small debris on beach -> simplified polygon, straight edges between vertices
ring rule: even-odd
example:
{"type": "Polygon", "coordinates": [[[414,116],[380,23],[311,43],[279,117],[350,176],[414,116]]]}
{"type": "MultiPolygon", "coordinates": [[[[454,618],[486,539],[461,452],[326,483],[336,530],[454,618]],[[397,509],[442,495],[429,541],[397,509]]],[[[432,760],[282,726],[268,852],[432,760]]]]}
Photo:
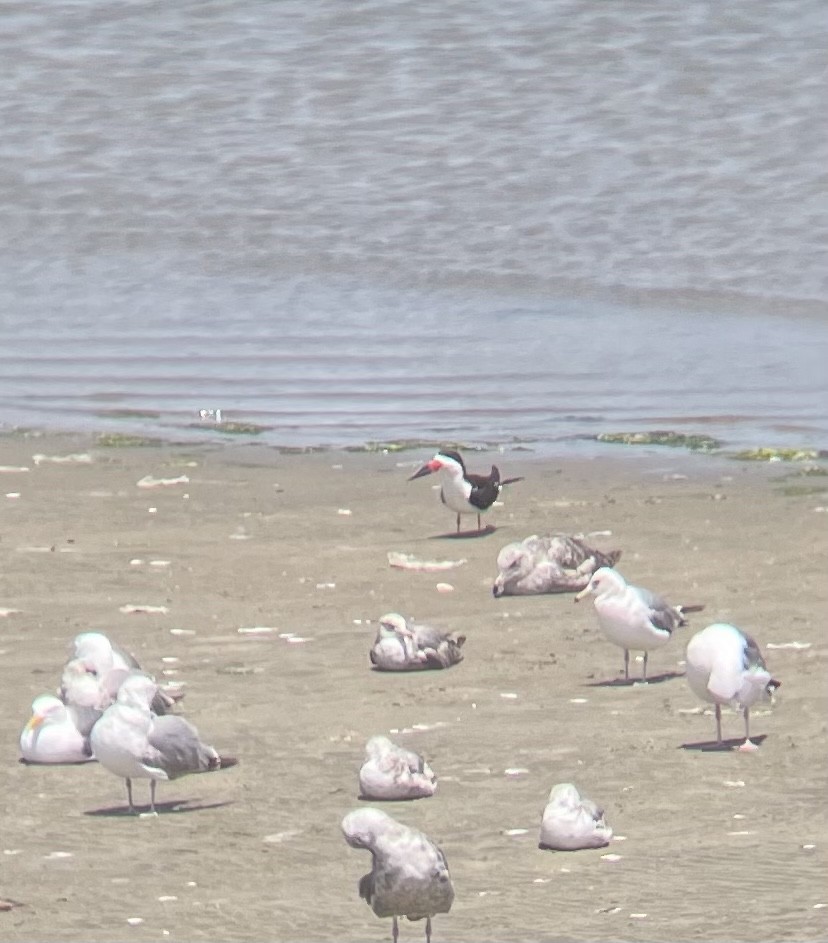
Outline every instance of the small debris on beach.
{"type": "Polygon", "coordinates": [[[156,478],[150,475],[146,475],[136,482],[137,487],[146,489],[170,486],[181,484],[186,484],[190,482],[189,476],[183,475],[173,478],[156,478]]]}
{"type": "Polygon", "coordinates": [[[447,570],[461,566],[467,562],[465,558],[458,560],[421,560],[410,554],[390,550],[387,554],[389,565],[395,568],[415,571],[432,572],[447,570]]]}
{"type": "Polygon", "coordinates": [[[74,453],[65,455],[54,455],[36,454],[32,456],[32,460],[36,466],[46,463],[65,464],[89,464],[93,462],[92,456],[87,453],[74,453]]]}
{"type": "Polygon", "coordinates": [[[144,605],[139,605],[127,604],[120,607],[119,611],[124,614],[168,614],[169,610],[166,606],[144,605]]]}

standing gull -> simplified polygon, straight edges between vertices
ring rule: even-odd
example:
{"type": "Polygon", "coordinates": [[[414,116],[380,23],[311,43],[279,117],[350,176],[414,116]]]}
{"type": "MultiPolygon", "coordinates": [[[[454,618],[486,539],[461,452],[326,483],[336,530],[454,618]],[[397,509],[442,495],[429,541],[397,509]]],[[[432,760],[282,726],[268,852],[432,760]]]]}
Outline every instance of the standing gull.
{"type": "Polygon", "coordinates": [[[601,567],[594,573],[586,587],[573,598],[576,603],[591,593],[594,597],[594,604],[600,627],[609,641],[624,649],[624,678],[629,679],[629,650],[641,650],[644,654],[642,680],[646,682],[648,652],[667,643],[676,628],[687,625],[684,613],[701,611],[704,607],[700,605],[673,606],[664,599],[646,589],[627,584],[622,575],[610,567],[601,567]]]}
{"type": "Polygon", "coordinates": [[[531,535],[520,542],[510,543],[501,549],[497,557],[498,575],[491,590],[496,598],[506,596],[574,592],[584,589],[595,571],[602,566],[612,567],[620,558],[622,551],[615,550],[604,553],[591,548],[580,538],[563,534],[544,536],[531,535]]]}
{"type": "Polygon", "coordinates": [[[560,783],[552,788],[542,818],[539,847],[543,849],[568,850],[602,847],[608,844],[613,834],[611,827],[605,822],[603,810],[590,800],[580,795],[576,787],[569,783],[560,783]]]}
{"type": "Polygon", "coordinates": [[[71,711],[75,723],[83,736],[88,737],[94,725],[114,699],[112,694],[95,673],[90,671],[81,659],[73,658],[63,668],[59,693],[61,702],[71,711]]]}
{"type": "MultiPolygon", "coordinates": [[[[140,664],[134,656],[111,641],[103,632],[85,632],[76,635],[72,643],[73,656],[72,661],[83,663],[88,673],[96,677],[109,697],[103,707],[114,701],[120,684],[132,671],[142,671],[140,664]]],[[[184,694],[172,695],[159,687],[153,700],[152,709],[157,714],[165,714],[184,694]]]]}
{"type": "Polygon", "coordinates": [[[22,759],[26,762],[40,764],[66,764],[87,762],[93,758],[87,737],[79,730],[74,718],[74,710],[52,695],[41,695],[32,702],[32,715],[20,734],[19,742],[22,759]]]}
{"type": "Polygon", "coordinates": [[[463,660],[462,648],[466,636],[458,636],[456,640],[446,633],[427,625],[414,623],[397,613],[389,613],[381,617],[378,631],[369,659],[378,670],[393,671],[405,671],[447,668],[463,660]]]}
{"type": "Polygon", "coordinates": [[[351,847],[369,849],[373,860],[371,872],[362,877],[358,884],[360,897],[366,900],[378,917],[392,917],[392,940],[397,943],[399,934],[398,917],[404,916],[411,920],[426,919],[426,942],[431,941],[431,917],[439,913],[448,913],[453,903],[454,891],[445,856],[439,847],[424,834],[400,823],[378,809],[364,807],[345,816],[341,826],[346,841],[351,847]]]}
{"type": "Polygon", "coordinates": [[[431,768],[420,755],[395,744],[385,736],[373,736],[366,745],[366,758],[359,772],[360,798],[379,800],[415,799],[432,796],[437,788],[436,778],[431,768]]]}
{"type": "Polygon", "coordinates": [[[155,792],[157,780],[172,780],[187,774],[209,772],[235,765],[236,759],[220,756],[214,748],[202,742],[195,727],[178,715],[155,716],[149,708],[157,691],[157,683],[145,674],[135,673],[127,677],[119,689],[116,702],[107,709],[91,731],[90,742],[97,759],[109,771],[125,779],[130,812],[134,812],[132,789],[132,778],[150,778],[150,812],[155,813],[155,792]]]}
{"type": "Polygon", "coordinates": [[[728,623],[713,623],[694,635],[688,643],[686,655],[686,677],[691,688],[697,696],[715,705],[717,744],[722,745],[721,706],[731,704],[744,710],[745,742],[738,748],[743,751],[752,751],[759,748],[749,740],[749,707],[760,700],[771,696],[781,683],[771,677],[757,643],[752,637],[728,623]]]}
{"type": "Polygon", "coordinates": [[[459,453],[453,450],[442,450],[410,477],[409,481],[437,472],[441,475],[441,502],[456,513],[457,533],[460,533],[461,515],[477,514],[478,533],[482,530],[481,513],[491,507],[499,496],[503,486],[523,480],[520,476],[501,480],[499,469],[493,465],[488,476],[468,473],[463,460],[459,453]]]}

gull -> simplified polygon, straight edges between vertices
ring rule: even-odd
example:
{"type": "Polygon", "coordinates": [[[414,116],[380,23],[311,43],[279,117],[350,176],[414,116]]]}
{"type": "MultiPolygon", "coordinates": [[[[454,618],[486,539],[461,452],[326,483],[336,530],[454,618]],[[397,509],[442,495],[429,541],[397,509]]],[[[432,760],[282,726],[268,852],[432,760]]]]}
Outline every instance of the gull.
{"type": "Polygon", "coordinates": [[[667,643],[676,628],[687,625],[684,614],[703,610],[704,605],[685,605],[673,606],[664,599],[648,590],[628,584],[617,570],[607,567],[602,567],[595,571],[586,587],[573,598],[576,603],[587,595],[592,594],[600,628],[609,641],[624,649],[624,678],[629,679],[629,649],[644,651],[642,680],[646,682],[648,652],[667,643]]]}
{"type": "Polygon", "coordinates": [[[74,711],[53,695],[42,695],[34,699],[32,706],[32,715],[20,734],[19,743],[22,757],[26,762],[40,764],[62,764],[87,762],[94,758],[87,738],[79,729],[74,719],[74,711]]]}
{"type": "Polygon", "coordinates": [[[132,789],[132,778],[150,778],[150,812],[155,814],[155,800],[156,782],[176,779],[186,774],[210,772],[236,765],[237,759],[220,756],[214,748],[202,742],[195,727],[178,715],[157,716],[149,709],[157,690],[157,683],[145,674],[136,672],[128,676],[120,686],[115,703],[110,706],[92,729],[89,741],[99,763],[112,773],[125,779],[130,812],[134,812],[132,789]]]}
{"type": "MultiPolygon", "coordinates": [[[[105,700],[104,708],[113,702],[122,681],[131,673],[143,670],[136,658],[113,642],[102,632],[86,632],[76,635],[72,643],[73,656],[71,661],[80,661],[89,673],[95,676],[108,696],[105,700]]],[[[152,709],[157,714],[165,714],[184,694],[173,695],[159,688],[153,700],[152,709]]]]}
{"type": "Polygon", "coordinates": [[[408,621],[398,613],[388,613],[380,618],[378,631],[369,659],[378,670],[395,671],[404,671],[447,668],[463,660],[462,648],[466,636],[458,636],[456,640],[446,633],[427,625],[408,621]]]}
{"type": "Polygon", "coordinates": [[[757,642],[749,635],[728,623],[714,623],[695,634],[688,643],[686,654],[686,677],[690,687],[698,697],[715,705],[718,744],[722,746],[721,705],[733,705],[743,710],[745,727],[745,741],[738,749],[748,752],[759,748],[749,740],[749,712],[751,705],[762,699],[771,697],[781,683],[771,677],[757,642]]]}
{"type": "Polygon", "coordinates": [[[494,597],[570,592],[584,589],[595,571],[602,566],[612,567],[621,556],[621,551],[616,550],[603,553],[588,546],[581,538],[562,534],[544,536],[531,535],[522,541],[508,544],[501,549],[497,557],[498,574],[492,589],[494,597]]]}
{"type": "Polygon", "coordinates": [[[99,720],[105,709],[113,702],[113,696],[94,672],[90,672],[85,663],[79,659],[72,659],[64,666],[59,693],[61,702],[72,711],[74,721],[83,736],[88,737],[94,724],[99,720]]]}
{"type": "Polygon", "coordinates": [[[441,450],[407,480],[411,481],[436,472],[440,473],[441,485],[441,502],[456,513],[457,533],[460,533],[461,515],[477,514],[478,532],[482,531],[481,520],[481,512],[489,509],[498,498],[503,486],[524,480],[520,477],[501,480],[499,469],[493,465],[488,476],[480,475],[467,472],[462,458],[458,452],[453,450],[441,450]]]}
{"type": "Polygon", "coordinates": [[[436,778],[431,768],[420,755],[395,744],[385,736],[374,736],[366,743],[366,758],[359,772],[360,798],[379,800],[415,799],[432,796],[437,788],[436,778]]]}
{"type": "Polygon", "coordinates": [[[454,891],[445,856],[439,847],[424,834],[400,823],[378,809],[366,808],[350,812],[343,820],[341,826],[346,841],[351,847],[369,849],[373,860],[371,872],[362,877],[358,885],[360,897],[366,900],[378,917],[392,917],[392,940],[397,943],[399,934],[398,917],[403,916],[411,920],[426,919],[425,931],[427,943],[431,940],[431,917],[439,913],[449,913],[454,897],[454,891]]]}
{"type": "Polygon", "coordinates": [[[559,783],[552,788],[542,818],[539,847],[543,849],[569,850],[602,847],[608,844],[613,834],[611,827],[605,822],[603,810],[590,800],[580,795],[576,787],[569,783],[559,783]]]}

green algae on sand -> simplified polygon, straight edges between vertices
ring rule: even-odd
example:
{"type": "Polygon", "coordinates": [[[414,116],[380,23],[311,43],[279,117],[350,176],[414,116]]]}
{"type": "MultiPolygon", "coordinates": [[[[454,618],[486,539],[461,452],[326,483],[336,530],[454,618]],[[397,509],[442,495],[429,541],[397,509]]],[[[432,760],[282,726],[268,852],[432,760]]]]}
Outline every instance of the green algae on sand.
{"type": "Polygon", "coordinates": [[[711,436],[696,434],[687,434],[658,430],[660,431],[638,432],[600,433],[594,437],[597,441],[630,445],[655,445],[687,448],[694,451],[711,452],[721,448],[722,443],[711,436]]]}
{"type": "Polygon", "coordinates": [[[732,453],[730,457],[744,461],[787,461],[791,462],[806,461],[811,461],[828,457],[828,453],[823,450],[786,448],[761,447],[732,453]]]}
{"type": "Polygon", "coordinates": [[[165,441],[156,438],[120,433],[100,433],[96,439],[96,444],[101,447],[112,448],[147,447],[155,447],[167,445],[165,441]]]}

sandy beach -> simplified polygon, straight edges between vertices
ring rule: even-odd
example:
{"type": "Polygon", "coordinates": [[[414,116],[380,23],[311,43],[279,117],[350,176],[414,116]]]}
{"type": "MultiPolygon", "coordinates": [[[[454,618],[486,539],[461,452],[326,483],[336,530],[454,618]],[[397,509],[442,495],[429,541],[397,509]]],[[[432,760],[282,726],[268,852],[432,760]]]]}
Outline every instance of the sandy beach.
{"type": "MultiPolygon", "coordinates": [[[[452,539],[453,515],[440,505],[434,479],[405,480],[428,452],[287,454],[252,445],[103,448],[94,437],[8,435],[0,438],[0,654],[2,722],[0,897],[22,905],[0,914],[0,936],[8,940],[387,940],[391,931],[356,894],[371,858],[346,846],[338,823],[358,803],[357,776],[367,738],[380,732],[426,755],[440,782],[434,798],[384,806],[392,815],[432,836],[447,854],[457,894],[452,912],[435,920],[434,940],[821,940],[828,936],[826,873],[826,549],[825,478],[799,478],[800,465],[742,463],[680,452],[623,450],[591,460],[539,459],[523,451],[467,455],[469,467],[525,476],[485,518],[497,529],[479,538],[452,539]],[[187,688],[180,710],[210,744],[240,759],[235,769],[158,785],[162,812],[157,818],[127,816],[124,783],[98,765],[35,768],[18,763],[18,736],[34,696],[55,690],[72,636],[89,629],[106,632],[160,679],[187,688]],[[651,685],[618,685],[623,653],[600,636],[590,602],[573,605],[572,595],[493,599],[496,551],[511,540],[553,531],[612,533],[591,538],[600,549],[621,548],[620,570],[630,581],[662,592],[674,603],[705,603],[688,630],[650,656],[651,685]],[[689,634],[714,621],[731,621],[756,637],[781,688],[776,704],[752,712],[756,754],[700,750],[715,734],[715,720],[680,677],[689,634]],[[467,636],[464,662],[446,671],[394,675],[370,671],[368,652],[379,616],[392,609],[467,636]],[[608,848],[564,854],[537,849],[538,827],[549,788],[566,780],[603,805],[617,838],[608,848]],[[415,572],[390,567],[388,552],[463,564],[441,572],[415,572]]],[[[424,939],[423,923],[402,922],[402,941],[424,939]]],[[[741,738],[742,718],[726,711],[725,736],[741,738]]],[[[139,781],[135,798],[148,803],[148,784],[139,781]]]]}

